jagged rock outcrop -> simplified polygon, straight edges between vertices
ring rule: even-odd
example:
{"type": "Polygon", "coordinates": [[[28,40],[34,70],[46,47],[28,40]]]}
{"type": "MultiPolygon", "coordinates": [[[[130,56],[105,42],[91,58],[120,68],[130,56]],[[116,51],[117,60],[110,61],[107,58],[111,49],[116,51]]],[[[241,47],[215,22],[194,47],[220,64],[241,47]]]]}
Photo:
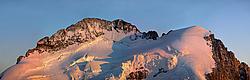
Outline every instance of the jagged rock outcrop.
{"type": "Polygon", "coordinates": [[[128,75],[126,79],[129,80],[139,80],[146,79],[147,75],[148,77],[149,72],[147,70],[143,70],[141,71],[131,72],[129,75],[129,77],[128,75]]]}
{"type": "Polygon", "coordinates": [[[122,30],[126,33],[132,31],[138,31],[139,33],[139,31],[136,27],[136,26],[130,24],[130,23],[123,21],[125,20],[118,19],[113,21],[112,22],[114,26],[114,29],[118,31],[118,30],[122,30]]]}
{"type": "Polygon", "coordinates": [[[212,48],[213,58],[215,61],[216,62],[216,66],[211,73],[205,75],[208,80],[250,80],[250,69],[247,64],[246,65],[243,61],[242,63],[235,57],[233,52],[232,51],[228,51],[221,40],[215,38],[213,34],[208,37],[204,38],[207,40],[211,41],[212,43],[212,48]]]}
{"type": "Polygon", "coordinates": [[[127,33],[132,31],[136,32],[140,32],[137,28],[137,27],[120,19],[115,20],[113,21],[109,21],[101,19],[95,18],[86,18],[70,26],[65,29],[62,29],[58,31],[50,37],[48,37],[48,36],[41,39],[37,42],[37,44],[36,48],[30,49],[26,52],[25,56],[19,56],[16,63],[18,63],[22,58],[27,57],[31,54],[47,52],[50,53],[60,50],[63,48],[65,48],[70,45],[83,43],[86,42],[94,40],[97,37],[101,35],[104,35],[104,31],[112,31],[113,29],[117,31],[117,32],[122,31],[123,33],[127,33]]]}
{"type": "Polygon", "coordinates": [[[150,31],[146,32],[141,33],[143,34],[142,37],[143,38],[150,39],[157,40],[158,36],[159,37],[157,32],[155,31],[150,31]]]}
{"type": "Polygon", "coordinates": [[[151,39],[156,40],[157,38],[158,37],[159,37],[157,32],[155,31],[148,31],[146,34],[147,38],[146,36],[146,39],[151,39]]]}

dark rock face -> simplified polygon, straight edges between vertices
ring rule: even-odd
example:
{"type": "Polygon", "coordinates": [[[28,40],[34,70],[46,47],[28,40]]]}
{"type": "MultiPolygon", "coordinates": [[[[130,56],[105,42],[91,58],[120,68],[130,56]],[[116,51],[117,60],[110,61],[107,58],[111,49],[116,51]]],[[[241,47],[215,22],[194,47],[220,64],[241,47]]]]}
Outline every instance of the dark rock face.
{"type": "Polygon", "coordinates": [[[240,80],[249,80],[250,78],[250,74],[249,76],[250,72],[250,69],[246,63],[242,62],[239,67],[239,72],[240,70],[239,74],[240,72],[240,80]]]}
{"type": "Polygon", "coordinates": [[[208,80],[250,80],[250,69],[247,64],[243,63],[239,63],[241,62],[235,57],[233,52],[227,50],[227,49],[224,45],[221,40],[217,39],[215,39],[213,34],[208,37],[205,37],[205,39],[211,41],[212,43],[213,59],[215,60],[216,64],[216,66],[211,73],[205,75],[208,80]]]}
{"type": "Polygon", "coordinates": [[[162,36],[168,35],[166,33],[162,33],[162,36]]]}
{"type": "Polygon", "coordinates": [[[127,76],[127,80],[139,80],[146,79],[147,75],[148,77],[149,72],[147,70],[144,70],[140,71],[132,72],[127,76]]]}
{"type": "Polygon", "coordinates": [[[17,60],[16,64],[21,61],[22,58],[23,60],[24,56],[19,56],[17,59],[17,60]]]}
{"type": "Polygon", "coordinates": [[[30,49],[26,52],[25,56],[19,56],[17,59],[17,64],[22,59],[29,56],[29,55],[37,53],[39,54],[45,52],[53,53],[54,52],[60,50],[69,46],[69,45],[78,44],[94,40],[95,38],[99,36],[104,35],[104,31],[112,31],[112,29],[114,29],[118,32],[120,32],[127,33],[132,31],[136,32],[140,32],[137,28],[137,27],[131,24],[119,19],[113,21],[109,21],[101,19],[95,18],[86,18],[70,26],[65,29],[62,29],[58,31],[50,37],[45,37],[41,39],[37,42],[37,44],[36,48],[30,49]]]}
{"type": "Polygon", "coordinates": [[[114,29],[118,31],[119,30],[125,31],[125,33],[132,31],[139,31],[136,27],[136,26],[124,21],[125,20],[118,19],[111,22],[114,24],[114,29]]]}
{"type": "Polygon", "coordinates": [[[159,37],[157,32],[155,31],[148,31],[147,33],[145,32],[142,33],[143,35],[144,36],[141,38],[145,39],[143,38],[150,39],[157,40],[158,36],[159,37]]]}

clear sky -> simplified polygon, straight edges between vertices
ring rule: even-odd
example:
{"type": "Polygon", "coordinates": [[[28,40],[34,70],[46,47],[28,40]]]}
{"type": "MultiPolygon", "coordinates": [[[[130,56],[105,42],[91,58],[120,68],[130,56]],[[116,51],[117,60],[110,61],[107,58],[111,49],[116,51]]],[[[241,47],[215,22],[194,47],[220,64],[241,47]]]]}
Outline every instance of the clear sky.
{"type": "Polygon", "coordinates": [[[198,25],[210,30],[217,35],[215,36],[221,39],[228,48],[228,49],[233,51],[240,60],[250,64],[250,49],[249,45],[250,37],[250,0],[189,0],[118,0],[1,0],[0,3],[0,72],[16,62],[16,58],[20,55],[24,55],[26,51],[30,48],[34,47],[37,41],[44,36],[48,36],[60,29],[65,28],[70,25],[84,18],[91,17],[107,19],[107,20],[122,19],[136,25],[139,29],[143,31],[150,30],[156,30],[161,33],[163,32],[167,32],[171,29],[177,29],[194,25],[198,25]]]}

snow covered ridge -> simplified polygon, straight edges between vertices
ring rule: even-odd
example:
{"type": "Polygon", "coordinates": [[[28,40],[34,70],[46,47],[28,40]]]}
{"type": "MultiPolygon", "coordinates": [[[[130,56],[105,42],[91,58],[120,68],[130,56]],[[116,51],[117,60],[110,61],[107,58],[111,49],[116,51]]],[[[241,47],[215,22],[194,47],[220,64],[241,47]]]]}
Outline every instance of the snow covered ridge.
{"type": "Polygon", "coordinates": [[[156,31],[142,32],[139,31],[136,26],[122,20],[107,21],[102,19],[92,18],[86,18],[72,25],[65,29],[61,29],[50,37],[45,37],[37,42],[37,47],[29,50],[25,55],[18,58],[17,63],[6,70],[0,76],[0,80],[31,80],[35,79],[44,80],[99,80],[143,80],[141,79],[150,80],[154,79],[157,80],[206,80],[204,79],[213,80],[227,80],[234,79],[249,80],[250,71],[247,65],[238,61],[231,52],[226,49],[220,40],[214,38],[214,36],[207,30],[198,26],[194,26],[176,30],[172,30],[165,34],[159,37],[156,31]]]}

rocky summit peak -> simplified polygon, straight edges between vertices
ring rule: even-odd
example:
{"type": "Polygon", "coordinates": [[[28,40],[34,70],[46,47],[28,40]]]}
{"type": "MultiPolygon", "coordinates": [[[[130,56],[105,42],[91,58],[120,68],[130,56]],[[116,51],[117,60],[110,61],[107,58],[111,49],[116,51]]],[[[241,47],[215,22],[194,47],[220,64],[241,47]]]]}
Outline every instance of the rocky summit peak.
{"type": "Polygon", "coordinates": [[[49,37],[45,37],[39,40],[36,47],[27,51],[27,53],[23,56],[18,57],[17,63],[3,72],[0,76],[0,80],[31,80],[35,79],[44,80],[89,80],[87,79],[94,80],[144,80],[142,79],[151,80],[203,80],[250,80],[250,69],[247,64],[238,60],[232,51],[228,51],[221,40],[215,38],[211,32],[199,26],[194,26],[176,30],[170,30],[167,34],[163,33],[160,37],[156,31],[140,32],[135,25],[133,25],[121,19],[117,19],[112,21],[96,18],[86,18],[64,29],[60,29],[56,33],[49,37]]]}
{"type": "Polygon", "coordinates": [[[140,32],[135,25],[133,25],[123,20],[119,19],[117,19],[113,21],[108,21],[103,19],[95,18],[85,18],[75,24],[70,25],[70,26],[65,29],[61,29],[59,30],[54,34],[50,37],[47,36],[41,39],[37,42],[37,44],[36,48],[30,49],[26,52],[25,56],[20,56],[17,60],[17,64],[22,58],[27,57],[31,54],[38,53],[49,52],[49,53],[60,50],[60,49],[65,48],[70,45],[83,43],[89,41],[93,40],[97,37],[105,34],[105,32],[114,31],[118,32],[119,33],[126,33],[124,34],[131,32],[135,33],[139,33],[140,32]]]}
{"type": "Polygon", "coordinates": [[[121,19],[117,19],[112,21],[108,21],[103,19],[95,18],[84,18],[84,19],[80,21],[75,24],[74,24],[67,28],[67,30],[72,30],[81,28],[86,29],[88,29],[88,27],[97,27],[108,30],[108,31],[112,31],[112,29],[114,29],[118,31],[119,30],[124,30],[122,31],[127,32],[134,31],[139,32],[139,31],[136,26],[129,23],[121,19]]]}

